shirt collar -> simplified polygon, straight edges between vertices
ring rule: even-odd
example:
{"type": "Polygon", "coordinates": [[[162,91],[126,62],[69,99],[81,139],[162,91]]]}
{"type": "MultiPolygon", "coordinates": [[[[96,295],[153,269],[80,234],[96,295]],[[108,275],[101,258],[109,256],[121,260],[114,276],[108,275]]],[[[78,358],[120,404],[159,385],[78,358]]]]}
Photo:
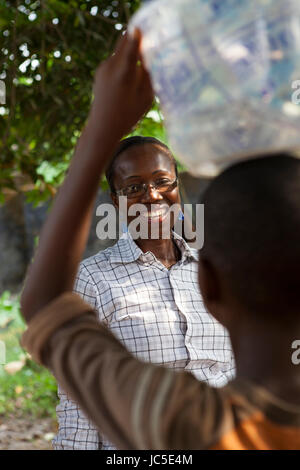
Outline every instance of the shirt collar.
{"type": "Polygon", "coordinates": [[[110,258],[111,262],[129,263],[137,260],[143,253],[141,249],[137,245],[134,241],[130,233],[126,232],[121,237],[116,244],[111,247],[110,258]]]}
{"type": "MultiPolygon", "coordinates": [[[[111,247],[110,254],[110,261],[113,263],[128,263],[136,261],[138,259],[145,260],[145,259],[149,253],[144,253],[138,246],[133,239],[130,233],[126,231],[115,245],[111,247]]],[[[182,254],[182,261],[188,258],[192,258],[197,261],[198,259],[198,253],[196,249],[190,248],[184,239],[176,233],[172,231],[174,241],[182,254]]]]}
{"type": "Polygon", "coordinates": [[[199,259],[198,250],[196,249],[191,248],[183,238],[179,235],[176,232],[172,231],[174,241],[180,250],[182,254],[182,259],[187,258],[192,258],[196,261],[200,260],[199,259]]]}

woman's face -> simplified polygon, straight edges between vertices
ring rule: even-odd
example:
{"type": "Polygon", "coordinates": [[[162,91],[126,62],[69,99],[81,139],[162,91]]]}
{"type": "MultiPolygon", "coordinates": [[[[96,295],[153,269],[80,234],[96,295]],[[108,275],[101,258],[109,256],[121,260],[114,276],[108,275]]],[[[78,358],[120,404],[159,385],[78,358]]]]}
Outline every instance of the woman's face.
{"type": "MultiPolygon", "coordinates": [[[[176,174],[174,164],[169,155],[158,145],[148,143],[130,147],[118,156],[114,168],[114,186],[116,191],[143,183],[150,184],[161,184],[169,181],[172,183],[176,178],[176,174]]],[[[161,229],[163,221],[168,219],[167,214],[168,208],[174,204],[180,204],[180,198],[178,186],[167,192],[160,192],[152,187],[147,186],[147,191],[135,197],[131,198],[127,197],[127,211],[134,204],[143,204],[145,208],[140,219],[147,222],[148,226],[159,224],[159,231],[161,236],[161,229]]],[[[169,233],[174,225],[174,214],[170,212],[169,233]]],[[[112,194],[112,198],[116,206],[119,207],[119,202],[117,194],[112,194]]],[[[128,216],[128,224],[141,214],[138,213],[134,216],[128,216]]]]}

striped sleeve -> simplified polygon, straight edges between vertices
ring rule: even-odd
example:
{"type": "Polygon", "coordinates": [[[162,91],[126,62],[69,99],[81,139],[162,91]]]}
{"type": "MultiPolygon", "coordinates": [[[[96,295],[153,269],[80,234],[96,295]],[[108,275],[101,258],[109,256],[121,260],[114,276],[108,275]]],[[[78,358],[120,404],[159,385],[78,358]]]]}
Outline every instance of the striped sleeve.
{"type": "Polygon", "coordinates": [[[205,384],[199,382],[188,372],[175,372],[165,368],[142,362],[132,356],[110,331],[98,321],[90,306],[86,304],[75,294],[67,294],[47,307],[33,319],[23,339],[24,345],[34,357],[38,357],[42,363],[50,368],[63,388],[91,420],[99,431],[104,434],[120,449],[179,449],[203,448],[211,437],[213,431],[207,405],[211,401],[213,411],[217,409],[219,393],[205,384]],[[39,335],[39,327],[48,324],[48,334],[44,328],[43,335],[39,335]],[[72,302],[74,309],[74,318],[70,314],[72,302]]]}

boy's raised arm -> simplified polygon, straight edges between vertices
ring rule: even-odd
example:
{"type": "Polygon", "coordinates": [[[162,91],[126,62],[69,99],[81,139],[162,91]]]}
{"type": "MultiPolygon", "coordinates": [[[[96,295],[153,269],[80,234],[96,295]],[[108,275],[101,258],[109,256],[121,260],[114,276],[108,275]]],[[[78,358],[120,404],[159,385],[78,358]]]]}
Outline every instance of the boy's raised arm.
{"type": "Polygon", "coordinates": [[[132,39],[127,37],[121,39],[115,54],[97,70],[94,91],[95,97],[88,121],[80,139],[67,177],[59,192],[50,215],[44,227],[37,252],[27,278],[21,301],[23,314],[29,325],[22,338],[22,346],[29,351],[34,359],[49,368],[63,388],[102,433],[120,449],[176,449],[205,448],[212,439],[211,431],[205,434],[201,430],[214,430],[215,409],[221,409],[220,399],[208,414],[212,399],[206,384],[198,382],[196,378],[185,372],[175,372],[163,367],[141,361],[131,355],[115,336],[96,317],[94,310],[77,295],[72,293],[74,281],[89,231],[92,210],[100,176],[120,139],[126,134],[151,105],[153,95],[149,77],[143,66],[138,66],[140,35],[132,39]],[[201,396],[201,400],[192,400],[196,396],[201,396]]]}
{"type": "Polygon", "coordinates": [[[57,196],[54,206],[42,231],[39,246],[33,263],[29,270],[21,300],[22,312],[27,322],[44,306],[64,292],[72,290],[77,270],[86,242],[90,226],[91,216],[101,174],[104,170],[118,142],[136,123],[149,108],[153,99],[153,95],[149,76],[144,67],[138,64],[141,36],[137,29],[133,37],[127,35],[120,39],[114,54],[98,68],[95,76],[94,91],[95,95],[86,126],[80,138],[67,176],[57,196]]]}

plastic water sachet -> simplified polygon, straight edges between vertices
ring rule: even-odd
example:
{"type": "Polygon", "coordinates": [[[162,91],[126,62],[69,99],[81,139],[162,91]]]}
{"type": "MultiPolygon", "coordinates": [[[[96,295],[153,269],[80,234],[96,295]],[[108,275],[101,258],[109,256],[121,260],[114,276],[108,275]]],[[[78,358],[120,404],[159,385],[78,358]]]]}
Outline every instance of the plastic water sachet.
{"type": "Polygon", "coordinates": [[[160,101],[171,147],[175,153],[194,175],[215,176],[228,165],[247,157],[270,152],[300,148],[300,91],[297,96],[297,85],[300,90],[300,0],[176,0],[154,0],[140,9],[132,19],[129,30],[137,26],[143,31],[142,50],[146,65],[151,73],[154,89],[160,101]]]}

